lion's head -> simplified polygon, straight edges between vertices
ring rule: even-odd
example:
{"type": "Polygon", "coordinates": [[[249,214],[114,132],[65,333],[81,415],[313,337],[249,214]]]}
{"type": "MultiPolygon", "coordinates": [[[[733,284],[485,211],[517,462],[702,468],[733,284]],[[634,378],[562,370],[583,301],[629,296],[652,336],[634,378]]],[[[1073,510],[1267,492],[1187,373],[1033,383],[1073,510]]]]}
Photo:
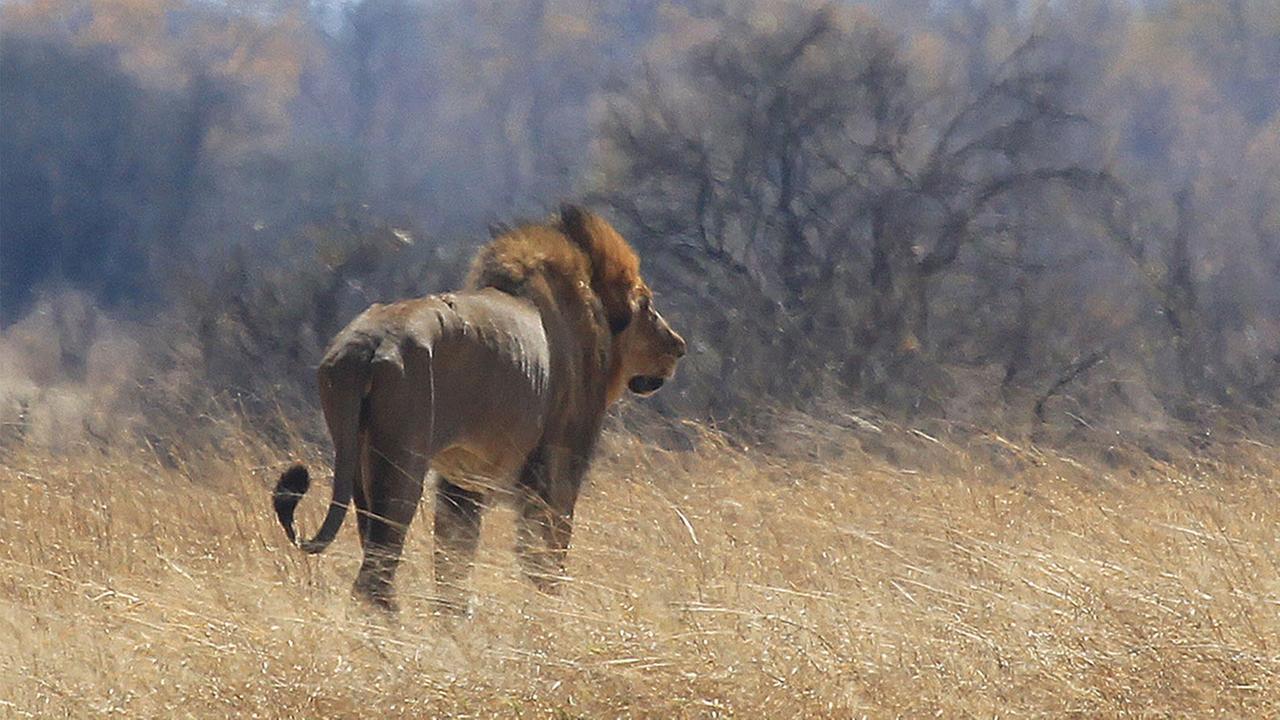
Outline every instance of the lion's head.
{"type": "Polygon", "coordinates": [[[678,360],[686,353],[686,342],[666,321],[654,306],[652,293],[640,275],[638,257],[628,243],[609,223],[599,216],[575,206],[563,206],[560,213],[563,230],[588,253],[592,268],[591,287],[601,301],[613,340],[612,357],[607,398],[611,403],[621,395],[624,387],[639,395],[651,395],[674,375],[678,360]]]}
{"type": "Polygon", "coordinates": [[[614,360],[608,399],[615,400],[621,393],[623,384],[632,392],[642,396],[652,394],[674,375],[678,360],[686,354],[686,341],[674,331],[654,306],[652,295],[647,287],[641,286],[634,294],[629,322],[614,337],[614,360]]]}

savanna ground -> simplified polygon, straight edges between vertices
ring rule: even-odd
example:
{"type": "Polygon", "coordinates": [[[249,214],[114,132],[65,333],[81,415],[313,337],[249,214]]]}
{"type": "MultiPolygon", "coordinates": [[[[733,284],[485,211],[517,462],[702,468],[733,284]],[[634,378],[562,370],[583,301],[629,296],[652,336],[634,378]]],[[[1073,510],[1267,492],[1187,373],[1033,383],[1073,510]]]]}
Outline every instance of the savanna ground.
{"type": "MultiPolygon", "coordinates": [[[[499,508],[487,516],[473,618],[452,629],[430,616],[430,512],[418,516],[399,581],[403,611],[394,623],[350,599],[358,558],[353,521],[326,555],[307,558],[288,546],[269,509],[269,488],[285,460],[241,430],[215,454],[106,450],[90,444],[68,453],[11,448],[0,469],[0,717],[661,717],[1276,717],[1280,712],[1280,581],[1276,471],[1280,449],[1250,440],[1221,440],[1204,452],[1171,454],[1163,461],[1120,446],[1091,461],[986,432],[951,433],[858,421],[845,428],[792,417],[770,451],[734,444],[703,428],[692,450],[665,451],[618,432],[607,437],[582,502],[569,566],[573,579],[560,599],[540,596],[520,578],[511,555],[511,513],[499,508]]],[[[329,489],[322,484],[301,506],[303,529],[314,529],[329,489]]],[[[298,454],[322,466],[320,449],[300,444],[298,454]]]]}

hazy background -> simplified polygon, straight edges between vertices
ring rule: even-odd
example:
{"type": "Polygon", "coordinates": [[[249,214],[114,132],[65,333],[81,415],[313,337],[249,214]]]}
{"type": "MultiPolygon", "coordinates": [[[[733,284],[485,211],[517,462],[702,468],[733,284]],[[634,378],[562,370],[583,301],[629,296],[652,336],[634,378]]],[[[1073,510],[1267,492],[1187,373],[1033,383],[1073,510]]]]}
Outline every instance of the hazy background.
{"type": "Polygon", "coordinates": [[[608,214],[636,245],[666,314],[692,343],[679,380],[635,412],[708,420],[726,428],[754,426],[789,408],[855,423],[868,412],[1064,433],[1183,432],[1216,407],[1264,417],[1280,384],[1280,7],[1273,0],[1131,1],[642,2],[569,0],[296,2],[141,0],[0,2],[0,409],[3,443],[138,436],[157,447],[211,418],[238,412],[270,435],[279,411],[313,407],[312,370],[330,336],[369,302],[454,288],[489,224],[543,216],[562,199],[583,199],[608,214]]]}
{"type": "MultiPolygon", "coordinates": [[[[0,1],[0,716],[682,718],[836,717],[1280,717],[1280,421],[1280,1],[832,2],[325,2],[0,1]],[[304,460],[327,485],[330,449],[315,402],[314,367],[331,335],[370,302],[456,287],[491,224],[543,217],[566,197],[600,208],[635,242],[662,309],[691,344],[678,377],[653,398],[617,403],[577,507],[563,595],[544,597],[523,579],[510,550],[516,515],[499,503],[487,513],[474,577],[476,615],[459,627],[435,619],[430,507],[414,522],[397,579],[403,611],[393,623],[349,599],[361,553],[353,520],[323,557],[290,547],[270,510],[269,493],[289,461],[304,460]]],[[[298,507],[301,532],[317,527],[331,496],[320,486],[298,507]]]]}

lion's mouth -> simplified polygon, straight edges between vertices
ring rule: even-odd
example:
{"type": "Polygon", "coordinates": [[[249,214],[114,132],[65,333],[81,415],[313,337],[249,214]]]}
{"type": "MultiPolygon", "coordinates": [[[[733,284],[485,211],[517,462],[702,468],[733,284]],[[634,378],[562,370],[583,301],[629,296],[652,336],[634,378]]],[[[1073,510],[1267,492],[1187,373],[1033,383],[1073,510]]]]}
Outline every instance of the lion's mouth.
{"type": "Polygon", "coordinates": [[[647,395],[656,392],[665,382],[665,378],[654,376],[634,376],[628,383],[628,387],[631,392],[640,395],[647,395]]]}

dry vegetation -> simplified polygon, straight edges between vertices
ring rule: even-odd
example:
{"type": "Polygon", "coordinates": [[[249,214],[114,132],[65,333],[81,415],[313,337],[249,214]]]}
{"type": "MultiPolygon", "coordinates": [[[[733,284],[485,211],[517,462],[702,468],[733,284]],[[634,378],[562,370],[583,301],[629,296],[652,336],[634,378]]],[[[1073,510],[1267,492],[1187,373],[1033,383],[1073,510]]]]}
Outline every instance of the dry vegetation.
{"type": "MultiPolygon", "coordinates": [[[[1118,448],[1110,466],[1034,449],[995,435],[835,428],[793,417],[784,452],[733,446],[706,430],[692,452],[665,452],[619,434],[609,437],[583,501],[570,567],[575,578],[561,599],[541,597],[519,578],[510,551],[511,517],[503,508],[488,515],[474,618],[452,629],[426,614],[431,587],[429,518],[414,528],[400,584],[404,611],[394,623],[352,601],[348,592],[358,558],[353,526],[327,555],[309,559],[288,548],[269,511],[267,491],[281,460],[242,433],[235,449],[165,469],[153,453],[85,449],[59,456],[20,448],[0,468],[0,716],[46,717],[118,714],[130,717],[795,717],[1274,716],[1280,712],[1280,576],[1275,545],[1277,448],[1241,440],[1164,464],[1118,448]]],[[[313,528],[323,501],[310,497],[303,522],[313,528]]]]}

